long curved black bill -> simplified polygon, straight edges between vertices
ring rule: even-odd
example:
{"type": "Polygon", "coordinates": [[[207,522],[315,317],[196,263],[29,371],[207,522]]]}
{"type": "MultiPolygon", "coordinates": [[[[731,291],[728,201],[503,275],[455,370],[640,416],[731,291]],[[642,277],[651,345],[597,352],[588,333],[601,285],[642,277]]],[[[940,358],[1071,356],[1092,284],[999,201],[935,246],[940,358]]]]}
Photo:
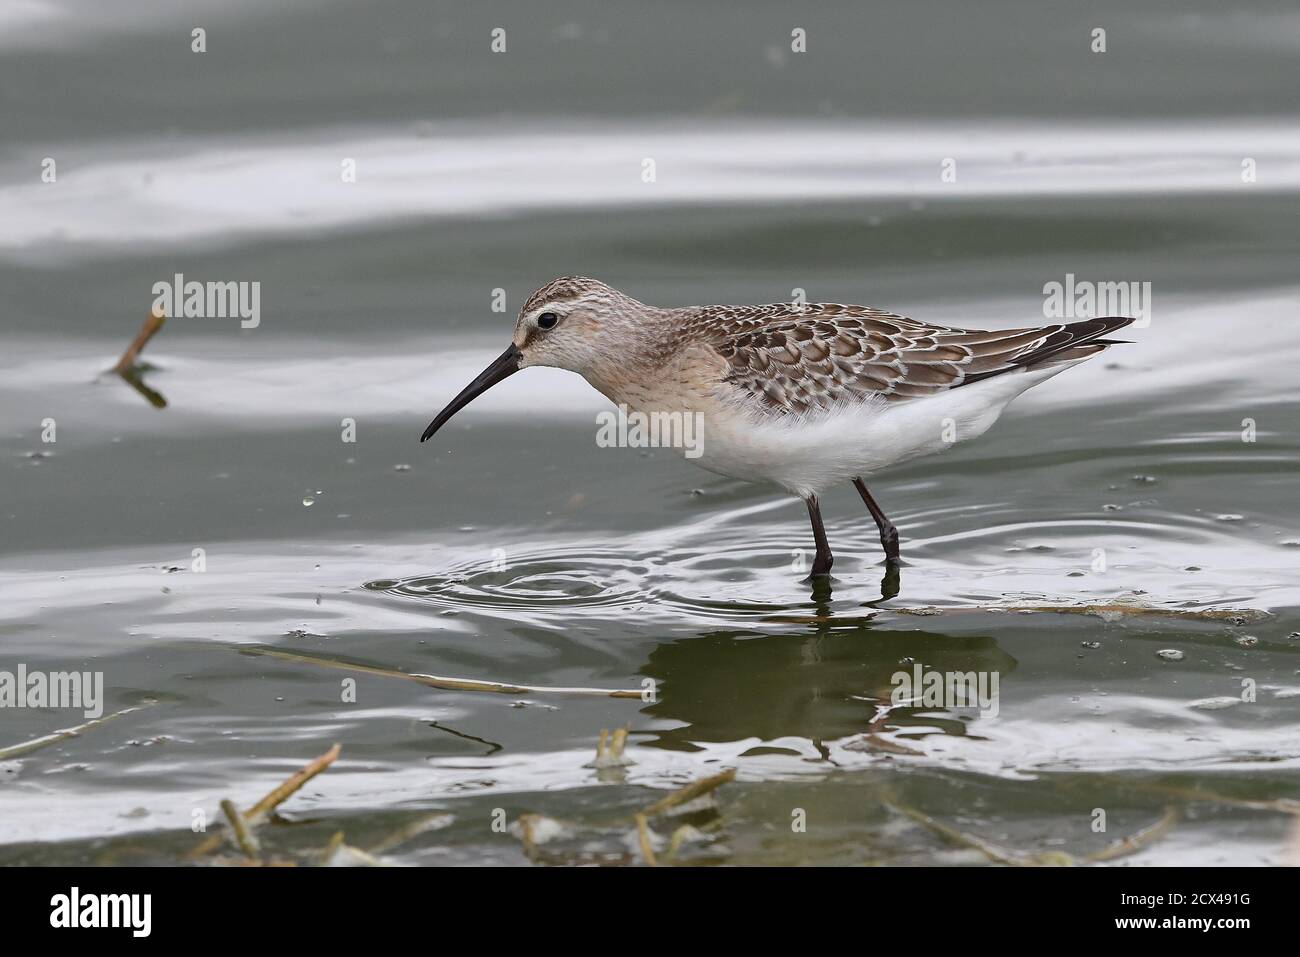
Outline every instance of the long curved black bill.
{"type": "Polygon", "coordinates": [[[479,395],[519,370],[522,356],[520,351],[513,343],[467,386],[441,411],[423,432],[420,441],[424,442],[432,436],[457,412],[479,395]]]}

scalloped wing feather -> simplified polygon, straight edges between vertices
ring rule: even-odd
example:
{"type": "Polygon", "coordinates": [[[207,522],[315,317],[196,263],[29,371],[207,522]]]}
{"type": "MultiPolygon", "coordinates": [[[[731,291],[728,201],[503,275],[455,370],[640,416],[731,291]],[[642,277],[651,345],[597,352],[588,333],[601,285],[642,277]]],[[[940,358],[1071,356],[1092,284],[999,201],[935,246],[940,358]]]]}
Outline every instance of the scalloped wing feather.
{"type": "Polygon", "coordinates": [[[705,338],[728,365],[724,380],[770,413],[813,414],[876,398],[893,404],[929,396],[976,381],[1046,361],[1087,358],[1110,343],[1097,338],[1133,321],[1117,317],[1004,330],[972,330],[924,323],[869,307],[819,303],[737,307],[715,306],[701,308],[682,332],[705,338]]]}

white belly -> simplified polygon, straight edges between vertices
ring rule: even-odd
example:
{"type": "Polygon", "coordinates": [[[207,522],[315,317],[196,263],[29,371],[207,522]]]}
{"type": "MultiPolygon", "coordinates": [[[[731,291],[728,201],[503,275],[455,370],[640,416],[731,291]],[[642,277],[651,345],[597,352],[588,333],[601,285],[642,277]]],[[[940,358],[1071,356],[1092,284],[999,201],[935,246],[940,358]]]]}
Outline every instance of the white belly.
{"type": "Polygon", "coordinates": [[[816,494],[829,487],[861,477],[912,458],[946,450],[957,442],[977,437],[991,427],[1007,404],[1021,392],[1070,366],[1063,364],[1029,372],[1009,373],[926,398],[892,404],[878,400],[812,419],[789,416],[779,418],[716,413],[705,417],[699,443],[700,455],[689,460],[708,470],[744,480],[773,482],[800,496],[816,494]]]}

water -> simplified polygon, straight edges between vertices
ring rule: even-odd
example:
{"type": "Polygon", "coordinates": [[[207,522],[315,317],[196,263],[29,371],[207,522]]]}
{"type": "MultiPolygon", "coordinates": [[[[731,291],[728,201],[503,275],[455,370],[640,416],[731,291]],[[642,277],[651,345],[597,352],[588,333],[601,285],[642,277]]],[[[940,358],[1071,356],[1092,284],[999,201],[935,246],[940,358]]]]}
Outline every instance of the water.
{"type": "MultiPolygon", "coordinates": [[[[1292,15],[1265,7],[1249,18],[1208,5],[1035,12],[1007,31],[997,13],[950,4],[951,36],[936,37],[920,12],[856,13],[849,3],[808,12],[809,54],[788,55],[789,9],[762,5],[747,21],[690,6],[667,18],[585,4],[429,8],[425,3],[302,4],[282,14],[197,2],[109,23],[85,3],[18,6],[0,44],[5,137],[0,146],[0,323],[0,668],[103,671],[108,722],[0,762],[0,862],[166,863],[181,859],[225,796],[246,807],[336,741],[343,754],[261,831],[272,854],[307,861],[336,833],[397,863],[639,862],[632,815],[680,786],[735,768],[712,807],[651,826],[664,839],[689,821],[677,858],[696,863],[955,863],[1081,858],[1145,833],[1123,864],[1251,864],[1283,861],[1300,771],[1300,533],[1296,515],[1300,171],[1292,66],[1300,29],[1292,15]],[[416,440],[429,418],[505,344],[514,310],[536,285],[570,271],[597,276],[652,304],[809,298],[865,302],[952,324],[1020,325],[1042,317],[1044,283],[1076,278],[1151,282],[1151,323],[1104,357],[1026,394],[982,440],[883,474],[872,488],[903,534],[900,594],[884,601],[876,530],[851,488],[824,497],[836,577],[828,590],[801,583],[811,537],[799,502],[696,470],[668,450],[599,449],[592,438],[603,401],[573,375],[534,369],[499,386],[422,447],[416,440]],[[149,309],[152,285],[174,276],[262,283],[262,320],[172,319],[149,347],[141,392],[108,371],[149,309]],[[916,667],[999,676],[997,710],[892,703],[893,677],[916,667]],[[523,686],[507,693],[438,688],[352,666],[523,686]],[[626,768],[591,767],[601,729],[629,728],[626,768]],[[559,836],[528,849],[518,833],[526,813],[562,821],[559,836]],[[1085,44],[1093,18],[1109,25],[1104,71],[1085,44]],[[547,689],[651,689],[653,699],[551,693],[547,689]],[[209,24],[209,53],[189,53],[190,20],[209,24]],[[506,56],[482,52],[498,21],[510,31],[506,56]],[[58,160],[57,184],[39,182],[42,157],[58,160]],[[957,183],[939,182],[944,157],[957,159],[957,183]],[[357,159],[358,183],[338,181],[346,157],[357,159]],[[644,157],[657,159],[657,182],[640,181],[644,157]]],[[[0,710],[0,750],[82,723],[81,710],[0,710]]]]}

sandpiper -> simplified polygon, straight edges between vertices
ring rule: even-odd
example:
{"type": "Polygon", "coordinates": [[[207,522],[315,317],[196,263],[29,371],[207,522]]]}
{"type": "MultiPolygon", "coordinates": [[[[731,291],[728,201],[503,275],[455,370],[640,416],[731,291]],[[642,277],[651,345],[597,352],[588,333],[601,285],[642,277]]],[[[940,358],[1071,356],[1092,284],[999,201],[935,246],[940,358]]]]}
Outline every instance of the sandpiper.
{"type": "Polygon", "coordinates": [[[888,565],[899,562],[899,533],[868,490],[863,478],[895,464],[985,433],[1014,396],[1117,343],[1104,337],[1134,320],[1119,316],[990,331],[934,325],[866,306],[829,303],[780,303],[739,306],[714,305],[661,308],[646,305],[594,279],[570,276],[554,280],[533,293],[520,310],[511,345],[441,411],[421,435],[424,442],[476,396],[523,368],[546,365],[576,372],[617,405],[639,412],[697,415],[703,427],[695,464],[735,479],[773,482],[806,502],[817,550],[810,577],[828,576],[833,562],[817,499],[825,488],[851,480],[876,523],[888,565]]]}

